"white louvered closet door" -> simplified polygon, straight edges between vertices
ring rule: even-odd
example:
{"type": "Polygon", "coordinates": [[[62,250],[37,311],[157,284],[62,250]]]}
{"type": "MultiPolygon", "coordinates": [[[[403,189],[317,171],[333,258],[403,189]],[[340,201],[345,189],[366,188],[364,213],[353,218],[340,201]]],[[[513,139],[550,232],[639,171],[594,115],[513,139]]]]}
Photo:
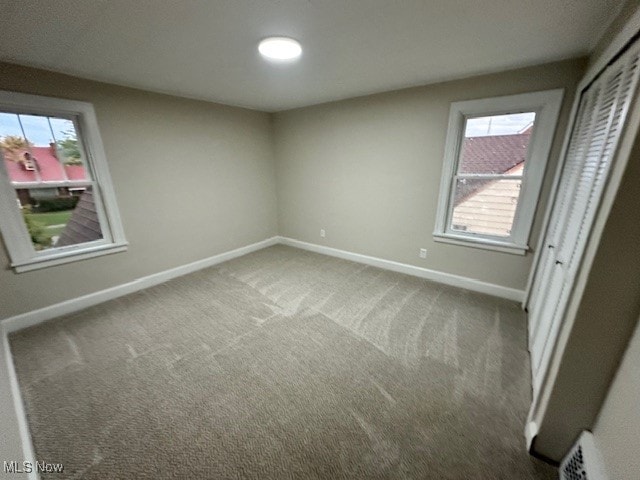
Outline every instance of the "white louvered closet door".
{"type": "Polygon", "coordinates": [[[547,366],[565,309],[589,236],[631,101],[636,93],[640,68],[640,45],[636,44],[604,71],[582,94],[554,205],[533,284],[529,306],[529,342],[535,391],[537,392],[547,366]]]}
{"type": "Polygon", "coordinates": [[[584,159],[584,151],[588,142],[599,93],[599,89],[596,86],[582,95],[575,122],[574,131],[569,144],[557,194],[556,200],[550,221],[546,239],[542,250],[534,285],[528,305],[529,317],[529,345],[530,351],[539,330],[541,317],[540,311],[543,307],[549,291],[549,283],[541,281],[548,278],[555,263],[555,247],[558,243],[558,236],[562,234],[562,227],[572,200],[574,190],[584,159]]]}

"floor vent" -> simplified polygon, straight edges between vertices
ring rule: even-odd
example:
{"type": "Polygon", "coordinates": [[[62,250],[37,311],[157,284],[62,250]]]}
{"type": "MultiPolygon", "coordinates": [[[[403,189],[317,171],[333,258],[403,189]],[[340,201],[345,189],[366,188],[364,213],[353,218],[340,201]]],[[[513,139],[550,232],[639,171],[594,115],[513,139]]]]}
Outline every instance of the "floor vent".
{"type": "Polygon", "coordinates": [[[560,480],[607,480],[603,462],[599,451],[596,446],[594,437],[590,432],[584,431],[580,436],[576,443],[563,460],[560,466],[560,480]]]}

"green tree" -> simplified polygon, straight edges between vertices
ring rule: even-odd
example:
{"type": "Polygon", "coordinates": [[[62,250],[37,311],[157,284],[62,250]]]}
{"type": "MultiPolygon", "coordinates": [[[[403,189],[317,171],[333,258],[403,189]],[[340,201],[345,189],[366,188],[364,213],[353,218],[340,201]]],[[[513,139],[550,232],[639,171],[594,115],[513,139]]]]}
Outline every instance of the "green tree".
{"type": "Polygon", "coordinates": [[[68,165],[80,165],[82,164],[80,148],[78,142],[76,134],[74,130],[68,130],[63,132],[65,138],[57,142],[59,148],[62,152],[64,156],[64,163],[68,165]]]}
{"type": "Polygon", "coordinates": [[[46,233],[46,229],[44,224],[35,220],[29,215],[30,209],[25,207],[22,211],[25,223],[35,249],[40,250],[51,246],[51,238],[46,233]]]}
{"type": "Polygon", "coordinates": [[[29,148],[31,144],[28,140],[23,137],[14,135],[7,135],[7,136],[0,138],[0,148],[4,149],[4,154],[11,160],[15,162],[20,161],[18,151],[29,148]]]}

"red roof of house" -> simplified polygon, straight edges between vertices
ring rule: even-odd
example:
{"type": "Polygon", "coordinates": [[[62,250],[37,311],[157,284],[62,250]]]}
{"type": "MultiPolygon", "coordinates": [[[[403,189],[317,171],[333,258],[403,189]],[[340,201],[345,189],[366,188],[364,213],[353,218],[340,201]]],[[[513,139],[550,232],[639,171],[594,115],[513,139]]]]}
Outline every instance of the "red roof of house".
{"type": "Polygon", "coordinates": [[[83,180],[87,179],[84,166],[80,165],[64,165],[56,158],[53,147],[33,147],[26,149],[17,150],[9,153],[4,152],[4,160],[6,169],[12,183],[37,182],[59,182],[69,180],[83,180]],[[40,180],[35,171],[26,170],[21,160],[25,157],[25,153],[31,153],[32,157],[36,162],[40,180]]]}
{"type": "Polygon", "coordinates": [[[517,165],[525,161],[531,133],[531,129],[529,128],[522,133],[513,135],[499,135],[472,137],[465,138],[462,148],[459,172],[467,174],[471,173],[486,174],[493,173],[498,174],[505,173],[517,165]]]}
{"type": "Polygon", "coordinates": [[[84,166],[80,165],[64,165],[65,171],[69,180],[86,180],[87,178],[85,172],[84,166]]]}
{"type": "MultiPolygon", "coordinates": [[[[461,154],[459,168],[459,173],[470,174],[504,174],[510,172],[521,174],[515,167],[522,166],[526,158],[526,154],[533,128],[529,127],[519,134],[470,137],[465,138],[461,148],[461,154]]],[[[491,183],[491,180],[481,179],[470,179],[458,184],[455,192],[454,205],[458,205],[491,183]]]]}

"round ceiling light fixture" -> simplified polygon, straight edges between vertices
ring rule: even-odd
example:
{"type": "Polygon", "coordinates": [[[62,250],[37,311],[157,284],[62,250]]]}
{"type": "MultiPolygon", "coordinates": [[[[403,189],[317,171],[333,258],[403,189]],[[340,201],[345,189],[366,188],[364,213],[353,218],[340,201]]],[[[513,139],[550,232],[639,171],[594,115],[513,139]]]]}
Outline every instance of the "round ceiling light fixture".
{"type": "Polygon", "coordinates": [[[262,56],[269,60],[276,61],[291,61],[299,58],[302,52],[302,48],[299,42],[294,39],[287,37],[278,36],[276,37],[269,37],[264,39],[259,43],[258,50],[262,56]]]}

